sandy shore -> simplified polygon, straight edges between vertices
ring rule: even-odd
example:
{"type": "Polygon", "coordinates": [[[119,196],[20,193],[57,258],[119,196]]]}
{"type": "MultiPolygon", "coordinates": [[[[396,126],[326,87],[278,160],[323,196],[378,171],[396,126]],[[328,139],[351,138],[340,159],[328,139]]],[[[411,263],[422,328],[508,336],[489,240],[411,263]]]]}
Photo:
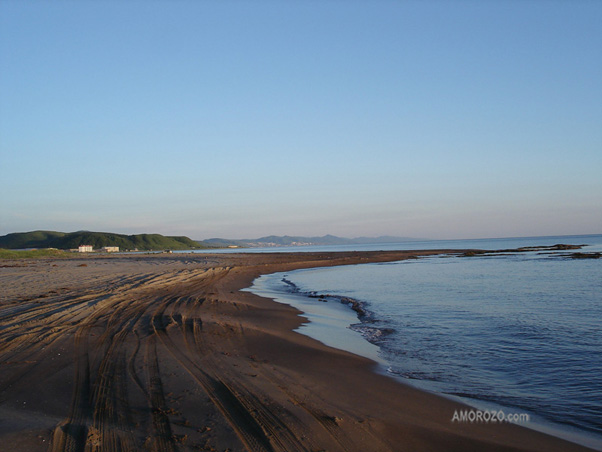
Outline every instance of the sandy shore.
{"type": "Polygon", "coordinates": [[[505,450],[550,451],[588,450],[565,441],[510,424],[452,423],[453,413],[467,407],[402,384],[374,372],[372,361],[328,347],[292,331],[303,321],[295,309],[243,291],[260,274],[310,267],[399,260],[412,255],[437,253],[429,252],[385,252],[189,255],[149,255],[72,258],[64,260],[0,261],[0,443],[2,450],[19,451],[245,451],[500,451],[505,450]]]}

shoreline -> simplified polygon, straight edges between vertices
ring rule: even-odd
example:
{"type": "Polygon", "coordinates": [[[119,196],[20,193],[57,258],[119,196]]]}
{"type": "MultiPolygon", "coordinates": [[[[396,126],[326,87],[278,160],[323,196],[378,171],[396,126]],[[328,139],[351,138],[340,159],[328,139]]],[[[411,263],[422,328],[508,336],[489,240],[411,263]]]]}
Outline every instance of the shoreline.
{"type": "MultiPolygon", "coordinates": [[[[529,416],[529,421],[520,425],[524,427],[598,450],[602,450],[602,439],[593,433],[572,426],[556,423],[541,417],[533,411],[469,397],[464,397],[445,393],[431,387],[429,381],[408,379],[390,371],[388,361],[380,356],[381,347],[378,343],[379,334],[375,337],[371,336],[376,328],[368,326],[374,314],[365,307],[363,302],[345,295],[321,291],[301,291],[297,285],[287,278],[298,270],[290,272],[281,272],[263,275],[255,279],[252,286],[244,290],[295,308],[302,312],[298,315],[308,321],[294,331],[316,340],[327,346],[346,351],[374,361],[374,372],[384,375],[402,384],[452,400],[469,406],[475,410],[488,411],[503,411],[507,413],[514,411],[521,411],[529,416]],[[343,309],[348,315],[340,316],[343,309]],[[371,332],[366,334],[365,327],[371,332]]],[[[428,257],[445,257],[441,255],[428,257]]],[[[317,267],[308,270],[321,269],[317,267]]]]}
{"type": "Polygon", "coordinates": [[[401,260],[410,256],[455,253],[459,250],[432,251],[262,254],[119,256],[1,263],[0,283],[8,289],[0,297],[0,440],[11,450],[116,450],[125,448],[147,450],[315,451],[488,450],[591,450],[573,443],[512,424],[451,423],[453,412],[467,406],[409,386],[374,372],[372,360],[329,347],[293,331],[303,323],[295,309],[245,291],[259,275],[295,269],[401,260]]]}
{"type": "Polygon", "coordinates": [[[321,299],[317,301],[306,293],[294,291],[297,286],[283,279],[291,272],[278,272],[270,274],[265,274],[255,279],[252,286],[243,290],[264,298],[270,299],[278,303],[290,306],[298,310],[303,323],[293,331],[316,340],[328,346],[367,358],[380,365],[387,364],[378,354],[380,347],[370,342],[358,332],[350,328],[351,324],[356,324],[360,322],[355,311],[342,303],[326,299],[321,299]],[[280,291],[273,285],[278,281],[290,285],[291,292],[280,291]]]}

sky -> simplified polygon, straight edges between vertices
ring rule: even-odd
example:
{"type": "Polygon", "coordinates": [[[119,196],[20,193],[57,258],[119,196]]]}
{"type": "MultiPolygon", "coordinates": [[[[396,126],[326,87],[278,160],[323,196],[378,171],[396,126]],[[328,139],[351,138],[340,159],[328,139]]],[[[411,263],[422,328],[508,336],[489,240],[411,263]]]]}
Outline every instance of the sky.
{"type": "Polygon", "coordinates": [[[395,1],[376,0],[206,1],[30,1],[0,0],[0,234],[38,230],[158,233],[202,239],[213,237],[254,238],[266,235],[337,235],[347,237],[389,235],[442,239],[602,233],[602,2],[581,0],[395,1]]]}

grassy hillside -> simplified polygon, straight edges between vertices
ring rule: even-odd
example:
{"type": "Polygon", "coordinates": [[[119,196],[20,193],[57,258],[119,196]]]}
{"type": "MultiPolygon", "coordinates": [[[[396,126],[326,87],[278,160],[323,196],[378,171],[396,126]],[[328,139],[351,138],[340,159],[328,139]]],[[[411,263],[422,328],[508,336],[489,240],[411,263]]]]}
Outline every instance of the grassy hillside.
{"type": "Polygon", "coordinates": [[[149,234],[127,235],[111,233],[81,231],[70,233],[66,233],[51,231],[34,231],[23,233],[14,233],[0,237],[0,248],[12,249],[35,248],[45,248],[74,249],[81,245],[91,245],[96,249],[106,246],[117,246],[122,250],[159,250],[168,249],[179,250],[203,248],[200,244],[186,237],[173,237],[156,234],[149,234]]]}
{"type": "Polygon", "coordinates": [[[52,249],[44,249],[21,251],[23,250],[9,250],[0,248],[0,259],[34,259],[44,257],[48,257],[59,258],[72,256],[72,254],[68,252],[62,250],[52,249]]]}
{"type": "Polygon", "coordinates": [[[20,233],[15,233],[0,237],[0,248],[13,249],[36,248],[46,248],[53,247],[46,244],[54,240],[59,240],[66,235],[65,233],[52,231],[32,231],[34,232],[20,233]]]}

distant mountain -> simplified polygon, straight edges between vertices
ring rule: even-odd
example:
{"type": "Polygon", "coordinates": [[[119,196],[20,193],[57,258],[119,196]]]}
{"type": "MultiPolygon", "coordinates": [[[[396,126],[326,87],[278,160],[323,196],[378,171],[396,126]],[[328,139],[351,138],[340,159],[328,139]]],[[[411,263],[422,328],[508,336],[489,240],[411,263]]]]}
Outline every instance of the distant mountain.
{"type": "Polygon", "coordinates": [[[425,238],[402,237],[392,236],[380,236],[378,237],[360,237],[352,239],[353,243],[360,244],[385,243],[392,243],[407,242],[422,241],[429,240],[425,238]]]}
{"type": "Polygon", "coordinates": [[[198,242],[205,247],[239,247],[243,248],[250,247],[300,246],[317,246],[340,245],[365,244],[394,243],[399,242],[425,240],[416,238],[388,236],[372,237],[344,238],[331,235],[327,235],[319,237],[289,236],[268,236],[255,239],[234,239],[214,238],[198,242]]]}
{"type": "Polygon", "coordinates": [[[158,234],[149,234],[127,235],[110,233],[83,231],[68,233],[52,231],[33,231],[22,233],[13,233],[0,237],[0,248],[12,249],[35,248],[47,248],[70,249],[77,248],[81,245],[92,245],[96,250],[105,246],[117,246],[122,250],[159,250],[168,249],[181,250],[199,248],[204,248],[201,244],[186,237],[178,236],[165,236],[158,234]]]}
{"type": "Polygon", "coordinates": [[[338,237],[331,235],[327,235],[320,237],[287,236],[272,236],[274,235],[251,240],[242,240],[250,246],[296,246],[319,245],[344,245],[354,243],[349,239],[338,237]]]}
{"type": "Polygon", "coordinates": [[[245,248],[250,246],[247,242],[243,240],[239,240],[219,238],[211,238],[211,239],[196,241],[202,246],[212,248],[216,248],[237,247],[241,247],[245,248]]]}

